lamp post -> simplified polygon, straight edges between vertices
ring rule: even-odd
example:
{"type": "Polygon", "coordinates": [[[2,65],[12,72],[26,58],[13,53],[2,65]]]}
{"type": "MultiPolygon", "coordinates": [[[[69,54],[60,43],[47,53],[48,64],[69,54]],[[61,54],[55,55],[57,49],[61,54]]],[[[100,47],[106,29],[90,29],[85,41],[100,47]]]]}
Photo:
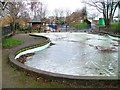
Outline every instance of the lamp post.
{"type": "Polygon", "coordinates": [[[68,22],[65,22],[66,30],[67,33],[68,22]]]}

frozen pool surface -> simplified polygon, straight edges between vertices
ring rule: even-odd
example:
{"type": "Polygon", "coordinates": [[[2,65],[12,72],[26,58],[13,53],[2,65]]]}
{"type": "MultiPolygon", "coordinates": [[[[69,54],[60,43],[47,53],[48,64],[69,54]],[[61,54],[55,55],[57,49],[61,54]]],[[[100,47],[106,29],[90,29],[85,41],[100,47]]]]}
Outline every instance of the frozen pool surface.
{"type": "Polygon", "coordinates": [[[53,45],[48,48],[41,51],[35,52],[35,55],[27,58],[27,62],[24,63],[27,65],[27,66],[42,70],[51,72],[56,73],[69,75],[80,76],[118,76],[118,46],[118,42],[113,40],[106,36],[102,36],[84,33],[70,33],[66,32],[68,33],[41,33],[36,35],[39,35],[46,36],[50,38],[51,42],[55,44],[56,45],[53,45]],[[99,51],[102,49],[109,49],[112,48],[116,50],[116,52],[106,53],[99,51]]]}

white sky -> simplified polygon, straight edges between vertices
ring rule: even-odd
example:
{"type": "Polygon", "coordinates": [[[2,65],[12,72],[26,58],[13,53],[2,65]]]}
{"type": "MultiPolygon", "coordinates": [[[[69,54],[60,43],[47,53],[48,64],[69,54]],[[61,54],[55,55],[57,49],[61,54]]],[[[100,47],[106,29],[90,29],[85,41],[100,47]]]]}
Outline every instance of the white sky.
{"type": "Polygon", "coordinates": [[[80,0],[39,0],[41,1],[46,4],[47,4],[47,9],[48,7],[49,11],[53,12],[55,8],[56,9],[61,9],[66,10],[67,9],[71,11],[72,12],[76,10],[76,9],[80,9],[84,7],[84,4],[80,2],[82,1],[80,0]]]}
{"type": "MultiPolygon", "coordinates": [[[[66,9],[71,11],[72,12],[73,12],[77,9],[82,9],[85,5],[82,1],[85,1],[83,0],[30,0],[31,1],[35,1],[33,2],[38,1],[39,1],[46,5],[49,13],[48,16],[52,16],[55,9],[59,9],[66,10],[66,9]]],[[[100,13],[95,9],[97,8],[91,7],[88,5],[87,6],[86,4],[87,8],[87,13],[88,11],[89,15],[92,15],[94,13],[100,15],[97,17],[102,17],[102,13],[100,13]]],[[[119,14],[118,13],[118,10],[117,9],[115,15],[119,14]]],[[[89,2],[91,0],[86,0],[87,1],[89,2]]],[[[27,0],[25,0],[27,1],[29,0],[27,0]]]]}
{"type": "MultiPolygon", "coordinates": [[[[50,12],[52,12],[48,14],[51,15],[52,15],[52,14],[55,8],[56,9],[61,9],[66,10],[67,9],[71,11],[72,12],[73,12],[77,9],[82,9],[85,5],[85,4],[81,2],[85,0],[38,0],[41,1],[46,4],[49,11],[50,12]]],[[[87,10],[89,14],[94,13],[98,14],[97,13],[99,14],[99,17],[102,17],[102,14],[98,12],[95,8],[91,8],[90,6],[87,6],[87,10]]],[[[118,14],[118,10],[117,9],[115,15],[118,14]]],[[[91,0],[87,0],[85,1],[89,1],[91,0]]]]}

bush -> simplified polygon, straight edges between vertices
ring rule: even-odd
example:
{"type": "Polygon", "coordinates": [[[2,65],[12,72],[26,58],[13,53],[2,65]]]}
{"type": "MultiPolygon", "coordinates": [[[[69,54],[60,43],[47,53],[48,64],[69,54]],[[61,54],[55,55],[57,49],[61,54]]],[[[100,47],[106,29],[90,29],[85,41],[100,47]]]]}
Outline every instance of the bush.
{"type": "Polygon", "coordinates": [[[29,27],[25,25],[19,25],[19,27],[17,29],[22,32],[27,32],[29,27]]]}

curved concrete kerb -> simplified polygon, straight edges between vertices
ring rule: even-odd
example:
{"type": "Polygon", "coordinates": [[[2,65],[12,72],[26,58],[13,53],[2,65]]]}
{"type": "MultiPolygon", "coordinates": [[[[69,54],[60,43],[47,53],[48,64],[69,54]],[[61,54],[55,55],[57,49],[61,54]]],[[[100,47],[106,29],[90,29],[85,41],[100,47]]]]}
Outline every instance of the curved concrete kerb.
{"type": "Polygon", "coordinates": [[[26,50],[20,53],[15,56],[15,59],[19,58],[20,56],[28,53],[34,53],[34,52],[43,50],[47,48],[48,46],[49,48],[50,43],[51,42],[48,43],[45,45],[31,49],[26,50]]]}
{"type": "Polygon", "coordinates": [[[21,49],[18,51],[16,53],[15,59],[19,58],[19,57],[28,53],[33,53],[37,51],[40,51],[47,48],[48,46],[49,48],[50,43],[50,39],[46,37],[42,36],[32,35],[34,34],[28,34],[31,36],[41,37],[46,38],[46,41],[40,44],[32,46],[26,47],[22,49],[21,49]]]}
{"type": "Polygon", "coordinates": [[[114,40],[120,41],[120,38],[118,37],[114,37],[109,35],[107,36],[114,40]]]}
{"type": "Polygon", "coordinates": [[[39,42],[36,44],[24,45],[26,46],[22,45],[21,45],[16,48],[15,48],[10,52],[9,57],[9,58],[12,63],[25,69],[27,67],[23,64],[25,61],[27,60],[25,60],[27,56],[35,55],[34,54],[34,52],[39,51],[40,51],[47,48],[47,46],[48,48],[51,42],[50,39],[44,36],[31,35],[29,36],[40,37],[46,40],[41,43],[41,41],[39,44],[39,42]]]}

